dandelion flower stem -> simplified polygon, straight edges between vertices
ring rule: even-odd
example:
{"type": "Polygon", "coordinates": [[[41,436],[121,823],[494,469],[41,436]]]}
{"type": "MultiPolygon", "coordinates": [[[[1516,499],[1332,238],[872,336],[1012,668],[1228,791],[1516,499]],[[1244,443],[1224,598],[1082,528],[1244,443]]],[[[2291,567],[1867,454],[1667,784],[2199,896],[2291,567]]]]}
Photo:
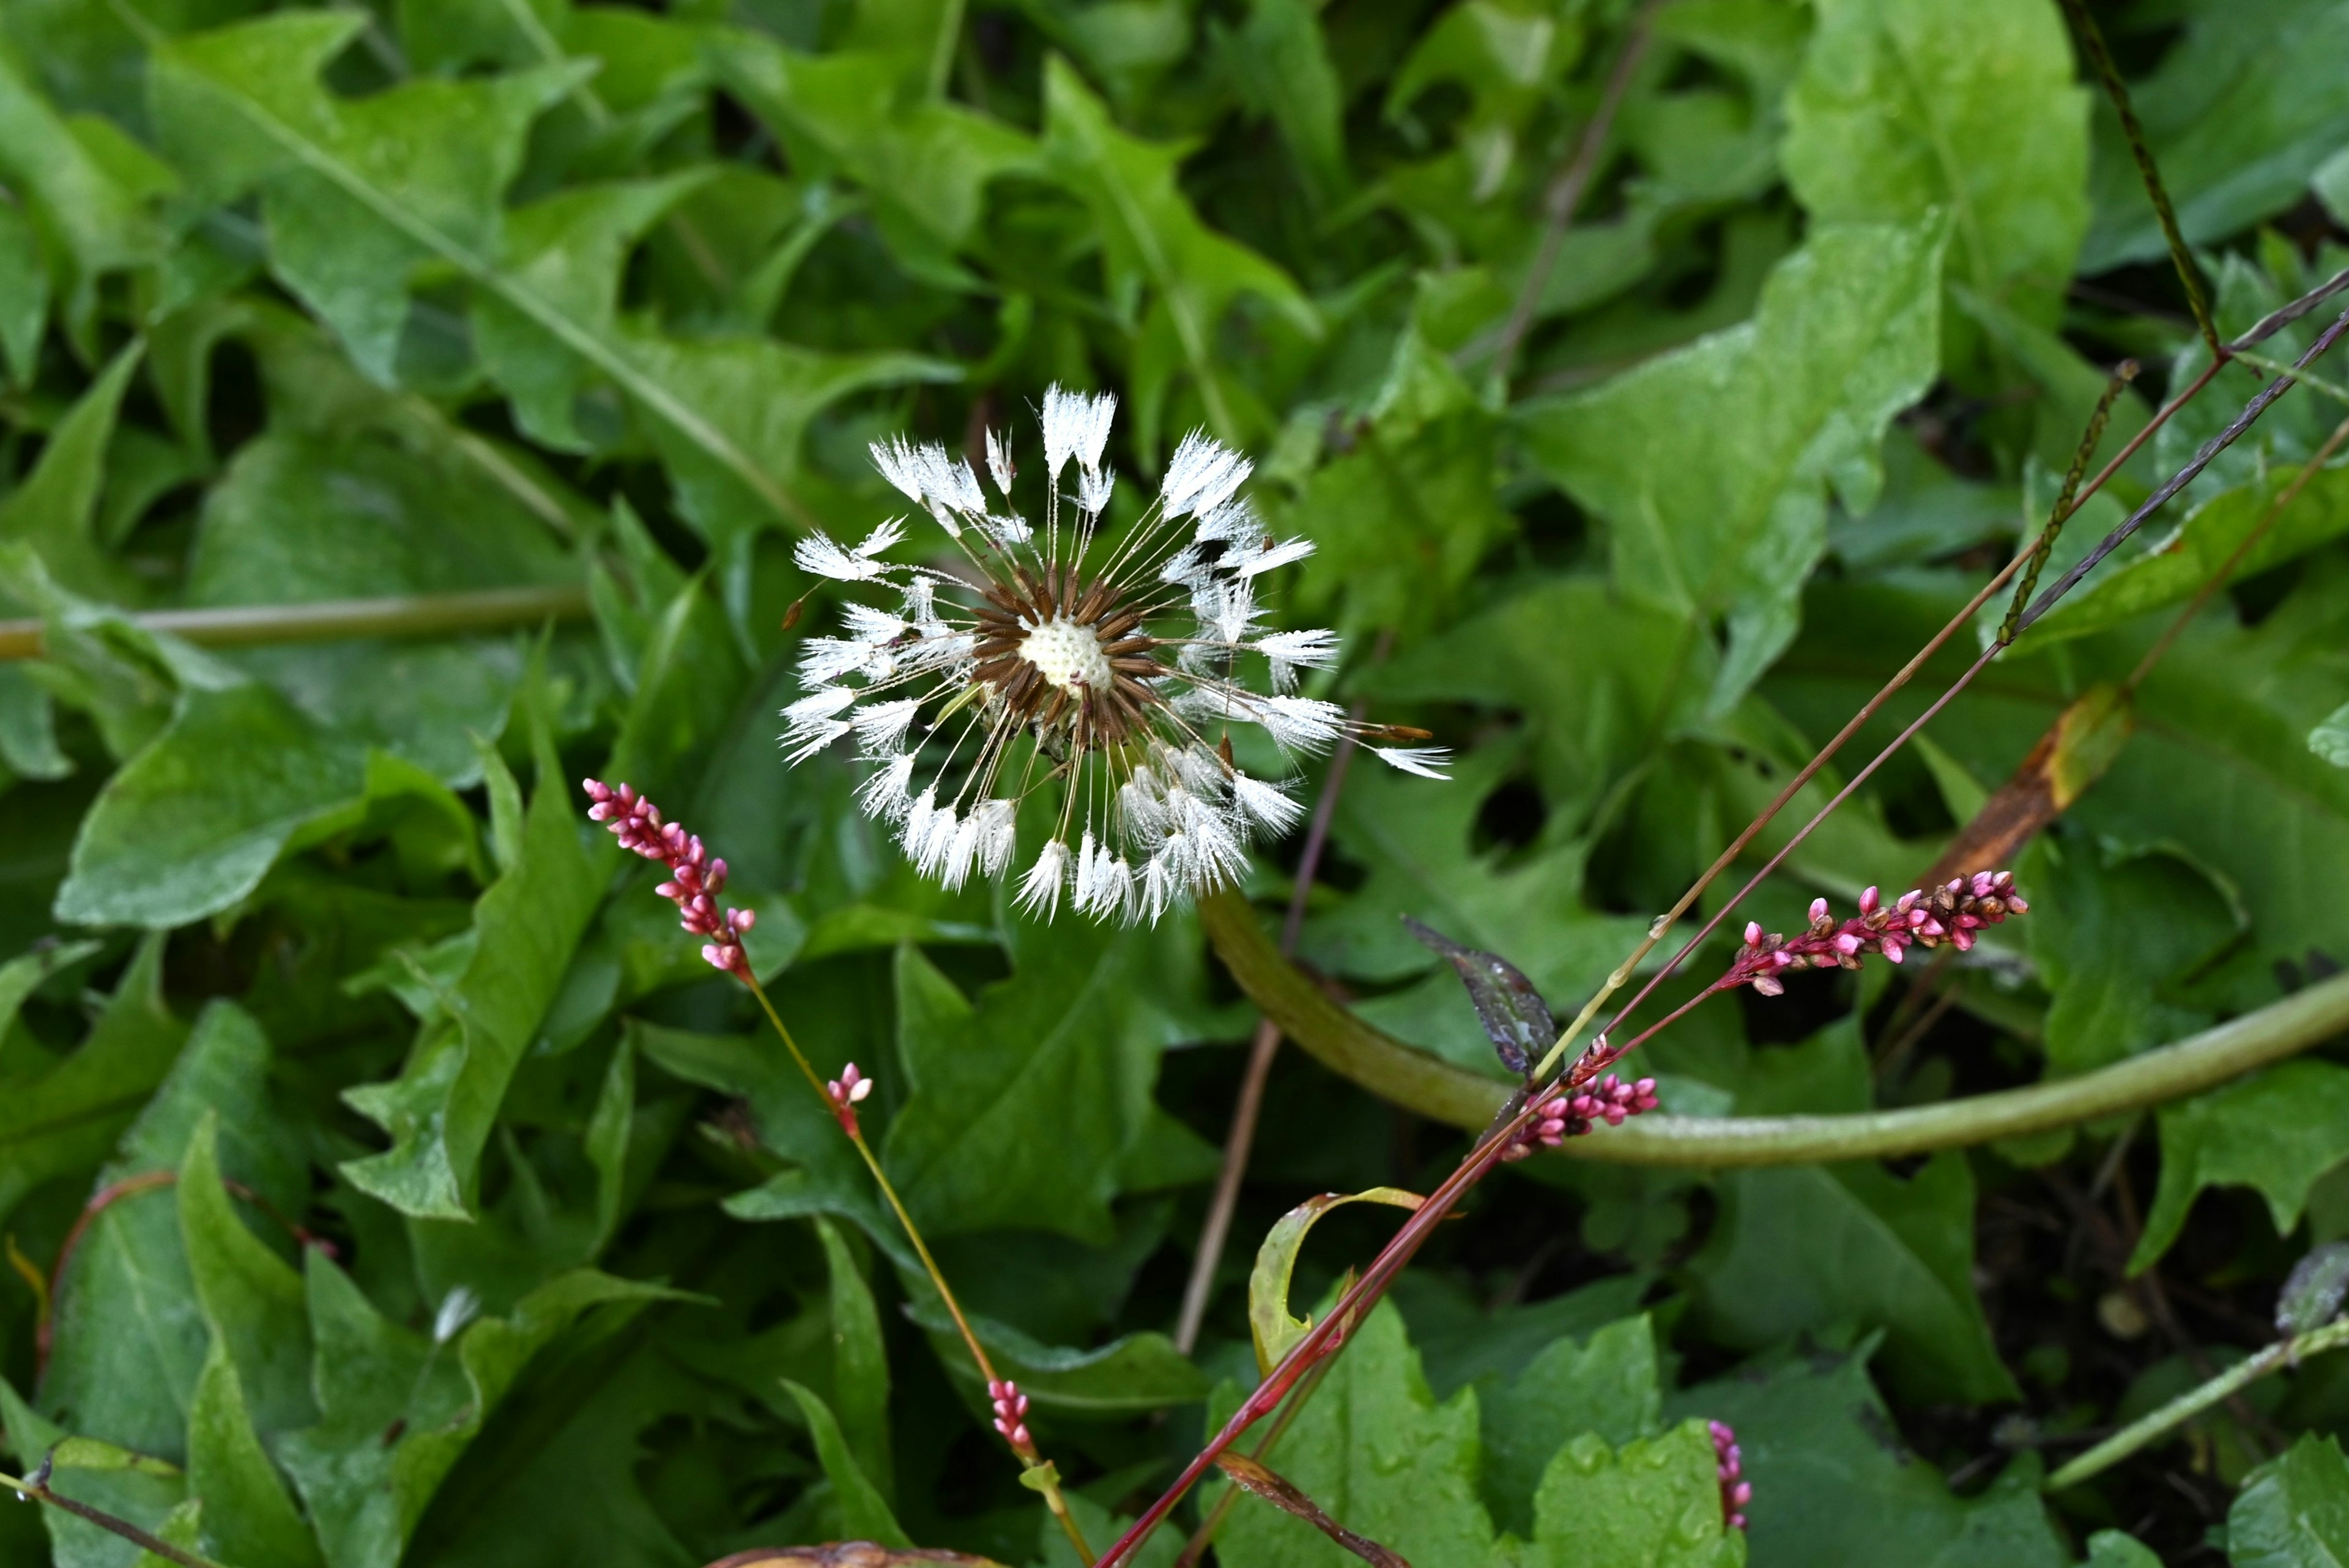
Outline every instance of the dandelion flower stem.
{"type": "MultiPolygon", "coordinates": [[[[861,1130],[843,1123],[843,1129],[903,1228],[932,1284],[944,1304],[989,1390],[1001,1381],[916,1225],[861,1130]]],[[[1070,1511],[1050,1468],[1030,1439],[1012,1441],[1013,1449],[1029,1473],[1045,1472],[1038,1477],[1038,1489],[1083,1563],[1092,1565],[1096,1556],[1070,1511]]],[[[739,973],[812,1090],[828,1107],[833,1104],[833,1096],[781,1018],[761,983],[748,971],[739,973]]]]}

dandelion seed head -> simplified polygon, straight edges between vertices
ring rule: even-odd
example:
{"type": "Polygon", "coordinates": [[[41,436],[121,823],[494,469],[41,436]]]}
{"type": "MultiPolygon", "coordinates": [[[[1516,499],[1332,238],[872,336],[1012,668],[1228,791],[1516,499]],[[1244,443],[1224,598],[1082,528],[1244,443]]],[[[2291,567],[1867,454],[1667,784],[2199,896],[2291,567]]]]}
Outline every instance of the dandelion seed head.
{"type": "MultiPolygon", "coordinates": [[[[908,542],[904,518],[885,521],[853,547],[816,533],[794,550],[802,570],[848,586],[837,635],[808,638],[797,655],[802,694],[783,711],[785,749],[794,764],[851,735],[866,774],[855,792],[860,810],[890,828],[920,874],[956,888],[976,876],[1016,878],[1019,907],[1047,919],[1062,906],[1103,922],[1154,920],[1245,875],[1252,844],[1293,830],[1305,812],[1279,781],[1252,776],[1235,756],[1232,731],[1253,727],[1285,752],[1321,755],[1343,738],[1393,738],[1393,732],[1353,722],[1340,707],[1296,692],[1299,671],[1335,668],[1340,643],[1329,630],[1268,630],[1264,596],[1277,571],[1310,552],[1309,540],[1277,541],[1242,492],[1250,460],[1196,430],[1177,445],[1155,495],[1122,526],[1108,521],[1118,477],[1103,461],[1117,399],[1053,387],[1042,398],[1043,515],[1018,512],[1011,439],[988,429],[978,467],[940,446],[892,437],[869,449],[881,477],[946,534],[908,542]],[[1022,856],[1021,822],[1045,826],[1042,847],[1022,856]]],[[[1379,747],[1389,765],[1440,778],[1440,751],[1379,747]]]]}

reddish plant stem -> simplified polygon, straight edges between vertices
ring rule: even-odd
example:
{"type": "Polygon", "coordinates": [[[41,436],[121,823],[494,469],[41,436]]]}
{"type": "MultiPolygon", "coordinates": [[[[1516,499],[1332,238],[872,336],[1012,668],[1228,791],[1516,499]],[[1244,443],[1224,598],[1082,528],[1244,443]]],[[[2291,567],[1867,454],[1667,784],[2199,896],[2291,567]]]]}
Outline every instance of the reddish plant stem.
{"type": "MultiPolygon", "coordinates": [[[[1490,1129],[1327,1314],[1289,1352],[1157,1500],[1100,1556],[1098,1568],[1121,1568],[1189,1490],[1250,1426],[1275,1408],[1305,1371],[1334,1349],[1333,1336],[1375,1302],[1461,1197],[1490,1171],[1536,1113],[1522,1108],[1490,1129]]],[[[1841,745],[2028,561],[2036,542],[2019,553],[1808,763],[1674,907],[1684,911],[1841,745]]],[[[2239,418],[2198,452],[2192,463],[2095,549],[2090,559],[2045,590],[2023,624],[2036,618],[2080,577],[2238,437],[2290,386],[2287,378],[2264,389],[2239,418]]],[[[2005,645],[1994,641],[1956,682],[1812,819],[1737,895],[1741,899],[1902,745],[1942,709],[2005,645]]],[[[2081,491],[2081,500],[2095,492],[2159,426],[2208,384],[2226,360],[2221,357],[2161,409],[2081,491]]],[[[2349,268],[2324,285],[2267,317],[2229,347],[2247,346],[2263,338],[2349,282],[2349,268]]],[[[1615,1016],[1614,1027],[1735,907],[1733,900],[1615,1016]]],[[[2294,364],[2302,367],[2320,355],[2349,325],[2346,314],[2294,364]]],[[[1589,1052],[1567,1077],[1576,1085],[1604,1067],[1589,1052]]],[[[1575,1036],[1606,992],[1559,1040],[1560,1049],[1575,1036]]],[[[1673,917],[1660,920],[1647,942],[1651,946],[1673,917]]],[[[1656,1032],[1651,1028],[1614,1054],[1626,1052],[1656,1032]]],[[[1675,1010],[1676,1018],[1702,995],[1675,1010]]]]}
{"type": "MultiPolygon", "coordinates": [[[[1174,1343],[1186,1356],[1195,1346],[1228,1235],[1260,1115],[1265,1086],[1282,1037],[1278,1025],[1267,1016],[1257,1023],[1233,1114],[1216,1183],[1203,1226],[1179,1314],[1174,1343]]],[[[1338,741],[1317,803],[1294,878],[1279,944],[1283,957],[1293,957],[1300,936],[1303,919],[1356,745],[1350,730],[1338,741]]],[[[1370,661],[1374,667],[1382,663],[1392,647],[1392,632],[1380,634],[1370,661]]],[[[1351,705],[1349,724],[1359,725],[1367,708],[1360,698],[1351,705]]]]}

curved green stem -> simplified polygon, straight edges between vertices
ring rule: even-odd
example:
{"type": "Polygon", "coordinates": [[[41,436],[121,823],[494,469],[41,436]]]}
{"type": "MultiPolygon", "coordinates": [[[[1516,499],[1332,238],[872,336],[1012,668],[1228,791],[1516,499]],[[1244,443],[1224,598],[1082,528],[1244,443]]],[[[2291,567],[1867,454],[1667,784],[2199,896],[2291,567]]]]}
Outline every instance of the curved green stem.
{"type": "MultiPolygon", "coordinates": [[[[2083,1076],[1917,1108],[1827,1116],[1696,1118],[1653,1114],[1567,1142],[1561,1152],[1583,1160],[1663,1166],[1740,1166],[1894,1158],[2036,1133],[2180,1099],[2302,1051],[2349,1027],[2349,975],[2344,974],[2195,1036],[2083,1076]]],[[[1394,1039],[1334,1004],[1307,975],[1281,957],[1244,898],[1227,890],[1200,902],[1202,923],[1237,983],[1298,1045],[1331,1069],[1404,1109],[1470,1130],[1485,1129],[1507,1096],[1508,1086],[1394,1039]]]]}
{"type": "MultiPolygon", "coordinates": [[[[590,609],[586,591],[579,585],[563,584],[312,603],[170,610],[127,615],[134,624],[202,646],[227,647],[383,636],[447,636],[585,616],[590,609]]],[[[45,624],[37,620],[0,621],[0,661],[39,657],[44,651],[45,624]]]]}
{"type": "Polygon", "coordinates": [[[2053,1492],[2081,1483],[2114,1465],[2197,1415],[2278,1368],[2349,1343],[2349,1320],[2339,1320],[2287,1341],[2270,1346],[2225,1372],[2167,1403],[2060,1468],[2044,1482],[2044,1490],[2053,1492]]]}

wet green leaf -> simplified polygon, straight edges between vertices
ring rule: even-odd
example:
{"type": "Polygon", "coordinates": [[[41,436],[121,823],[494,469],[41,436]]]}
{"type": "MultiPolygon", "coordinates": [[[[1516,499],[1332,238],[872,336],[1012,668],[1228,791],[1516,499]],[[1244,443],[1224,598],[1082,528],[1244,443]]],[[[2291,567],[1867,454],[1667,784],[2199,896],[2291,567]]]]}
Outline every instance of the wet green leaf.
{"type": "Polygon", "coordinates": [[[2291,1233],[2316,1179],[2349,1155],[2349,1070],[2322,1061],[2292,1061],[2199,1098],[2162,1109],[2159,1118],[2162,1153],[2160,1181],[2129,1264],[2132,1274],[2147,1267],[2168,1250],[2186,1221],[2188,1209],[2205,1187],[2248,1184],[2262,1193],[2278,1233],[2291,1233]]]}

